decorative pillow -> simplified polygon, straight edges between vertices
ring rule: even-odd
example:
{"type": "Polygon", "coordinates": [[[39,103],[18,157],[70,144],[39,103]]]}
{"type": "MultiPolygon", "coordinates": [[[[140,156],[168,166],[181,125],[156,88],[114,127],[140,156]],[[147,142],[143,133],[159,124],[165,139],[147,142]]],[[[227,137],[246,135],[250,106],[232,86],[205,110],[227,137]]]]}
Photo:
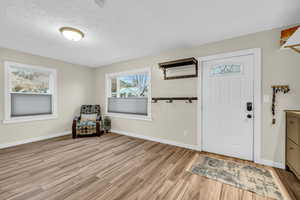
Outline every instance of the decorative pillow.
{"type": "Polygon", "coordinates": [[[81,114],[81,122],[90,121],[96,121],[97,115],[98,114],[81,114]]]}

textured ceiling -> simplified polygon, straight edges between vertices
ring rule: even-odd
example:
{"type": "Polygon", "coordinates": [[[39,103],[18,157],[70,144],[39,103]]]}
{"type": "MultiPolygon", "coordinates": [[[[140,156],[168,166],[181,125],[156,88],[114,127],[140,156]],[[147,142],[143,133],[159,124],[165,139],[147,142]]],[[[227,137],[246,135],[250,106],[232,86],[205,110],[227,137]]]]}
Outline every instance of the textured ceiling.
{"type": "Polygon", "coordinates": [[[104,8],[98,7],[93,0],[0,0],[0,46],[15,49],[33,54],[40,55],[82,65],[95,67],[142,56],[155,54],[165,50],[176,48],[189,47],[201,44],[225,39],[300,22],[300,0],[294,0],[107,0],[104,8]],[[63,38],[57,30],[63,26],[71,26],[81,29],[86,35],[85,39],[77,43],[69,41],[63,38]]]}

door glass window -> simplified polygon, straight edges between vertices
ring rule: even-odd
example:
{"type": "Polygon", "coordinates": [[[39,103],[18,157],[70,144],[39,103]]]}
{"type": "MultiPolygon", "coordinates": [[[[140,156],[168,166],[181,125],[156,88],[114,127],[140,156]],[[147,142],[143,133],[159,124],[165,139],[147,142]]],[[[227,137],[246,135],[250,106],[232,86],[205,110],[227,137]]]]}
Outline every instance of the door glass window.
{"type": "Polygon", "coordinates": [[[214,76],[215,75],[233,74],[240,74],[242,71],[242,65],[240,64],[216,64],[218,65],[214,65],[211,69],[211,70],[210,74],[214,76]]]}

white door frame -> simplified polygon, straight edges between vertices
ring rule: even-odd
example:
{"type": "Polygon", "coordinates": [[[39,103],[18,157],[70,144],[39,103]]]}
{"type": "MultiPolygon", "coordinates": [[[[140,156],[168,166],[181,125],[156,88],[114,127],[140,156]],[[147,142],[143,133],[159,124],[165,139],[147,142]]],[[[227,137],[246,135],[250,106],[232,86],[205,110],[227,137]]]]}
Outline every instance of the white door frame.
{"type": "Polygon", "coordinates": [[[202,151],[202,106],[203,108],[202,101],[202,94],[203,96],[202,89],[203,74],[202,72],[203,62],[212,60],[238,56],[253,55],[254,57],[254,84],[253,86],[254,92],[254,139],[253,154],[254,162],[261,163],[261,152],[262,122],[262,69],[261,52],[261,48],[255,48],[253,49],[249,49],[238,51],[227,53],[214,55],[203,57],[198,58],[199,65],[198,72],[199,75],[198,80],[198,98],[197,123],[197,142],[198,150],[202,151]]]}

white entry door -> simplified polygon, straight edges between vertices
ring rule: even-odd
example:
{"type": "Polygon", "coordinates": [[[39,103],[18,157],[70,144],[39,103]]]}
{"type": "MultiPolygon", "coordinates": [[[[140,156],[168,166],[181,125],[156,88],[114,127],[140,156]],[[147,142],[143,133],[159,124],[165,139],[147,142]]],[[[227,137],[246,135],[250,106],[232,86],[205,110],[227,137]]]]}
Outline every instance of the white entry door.
{"type": "Polygon", "coordinates": [[[249,55],[232,56],[212,59],[207,61],[202,62],[202,145],[202,149],[205,151],[239,158],[249,160],[253,160],[254,132],[253,125],[254,111],[253,82],[254,72],[254,55],[249,55]]]}

